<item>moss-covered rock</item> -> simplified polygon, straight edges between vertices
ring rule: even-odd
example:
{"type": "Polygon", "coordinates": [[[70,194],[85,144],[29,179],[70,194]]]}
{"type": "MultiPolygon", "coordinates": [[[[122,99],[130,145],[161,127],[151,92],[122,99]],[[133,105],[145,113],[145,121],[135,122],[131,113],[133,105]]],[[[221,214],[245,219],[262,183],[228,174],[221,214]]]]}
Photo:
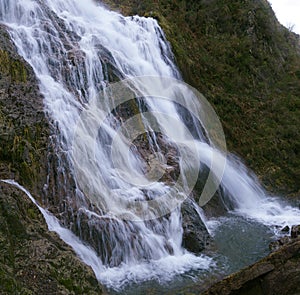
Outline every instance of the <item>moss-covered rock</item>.
{"type": "Polygon", "coordinates": [[[47,176],[47,154],[49,143],[50,127],[44,112],[43,99],[39,91],[37,80],[32,69],[17,53],[16,49],[12,43],[5,27],[0,26],[0,143],[0,178],[13,178],[23,184],[35,194],[40,196],[47,176]]]}
{"type": "Polygon", "coordinates": [[[2,75],[6,75],[10,77],[11,81],[20,82],[26,82],[27,78],[27,71],[24,65],[24,63],[19,60],[20,59],[15,60],[12,58],[7,50],[0,50],[0,71],[2,75]]]}
{"type": "Polygon", "coordinates": [[[102,294],[102,291],[91,269],[80,261],[70,247],[64,244],[55,233],[49,232],[43,217],[37,208],[24,193],[12,186],[1,182],[0,185],[0,287],[0,294],[93,294],[102,294]]]}

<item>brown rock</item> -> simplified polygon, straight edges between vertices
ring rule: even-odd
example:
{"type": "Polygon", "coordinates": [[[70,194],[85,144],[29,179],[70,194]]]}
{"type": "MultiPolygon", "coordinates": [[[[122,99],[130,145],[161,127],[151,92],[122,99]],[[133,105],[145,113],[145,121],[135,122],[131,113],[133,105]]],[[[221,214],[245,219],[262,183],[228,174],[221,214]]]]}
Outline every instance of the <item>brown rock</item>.
{"type": "Polygon", "coordinates": [[[290,242],[291,240],[291,238],[287,236],[283,237],[275,241],[270,243],[269,248],[272,251],[278,250],[280,247],[290,242]]]}

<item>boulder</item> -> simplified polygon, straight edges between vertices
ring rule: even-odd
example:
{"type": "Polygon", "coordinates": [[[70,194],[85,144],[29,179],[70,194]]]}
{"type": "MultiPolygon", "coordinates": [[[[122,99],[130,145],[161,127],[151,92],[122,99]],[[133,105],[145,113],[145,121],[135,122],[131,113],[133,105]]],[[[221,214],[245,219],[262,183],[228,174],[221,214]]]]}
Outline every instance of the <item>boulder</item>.
{"type": "Polygon", "coordinates": [[[182,218],[183,234],[183,238],[182,243],[183,247],[192,252],[197,254],[204,250],[212,241],[212,239],[203,221],[202,220],[198,210],[196,209],[196,205],[193,200],[188,198],[182,203],[181,208],[182,218]]]}

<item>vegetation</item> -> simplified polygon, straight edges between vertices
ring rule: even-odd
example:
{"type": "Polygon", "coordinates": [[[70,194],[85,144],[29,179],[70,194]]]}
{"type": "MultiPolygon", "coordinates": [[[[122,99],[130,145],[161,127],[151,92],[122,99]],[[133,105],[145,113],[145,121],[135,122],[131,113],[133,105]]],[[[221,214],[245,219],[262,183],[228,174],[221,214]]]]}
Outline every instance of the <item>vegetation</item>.
{"type": "Polygon", "coordinates": [[[300,156],[300,121],[300,56],[299,37],[280,25],[266,0],[237,0],[233,1],[221,0],[158,0],[141,1],[137,0],[105,0],[109,6],[128,15],[135,14],[154,17],[158,20],[172,46],[175,57],[185,81],[201,91],[213,105],[223,124],[229,150],[243,158],[248,166],[254,170],[268,189],[281,194],[293,196],[300,195],[300,156]]]}

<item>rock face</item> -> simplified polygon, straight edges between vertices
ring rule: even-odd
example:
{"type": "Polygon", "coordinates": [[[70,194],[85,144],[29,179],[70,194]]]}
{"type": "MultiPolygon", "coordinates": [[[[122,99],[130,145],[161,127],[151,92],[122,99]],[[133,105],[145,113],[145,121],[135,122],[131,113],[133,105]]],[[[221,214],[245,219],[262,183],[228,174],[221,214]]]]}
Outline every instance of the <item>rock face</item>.
{"type": "Polygon", "coordinates": [[[70,247],[64,244],[55,233],[49,232],[43,217],[37,208],[25,194],[16,188],[2,182],[0,182],[0,294],[98,294],[102,294],[102,291],[91,269],[80,261],[70,247]]]}
{"type": "MultiPolygon", "coordinates": [[[[73,251],[63,243],[55,233],[49,233],[42,216],[23,193],[0,182],[1,187],[0,192],[0,294],[100,294],[101,290],[92,271],[77,259],[73,251]]],[[[24,186],[41,202],[58,191],[60,175],[56,175],[55,164],[55,158],[50,140],[53,131],[44,111],[43,99],[39,91],[38,83],[32,69],[18,54],[10,39],[5,27],[0,24],[0,165],[0,179],[14,179],[24,186]],[[48,191],[44,189],[48,183],[48,191]]]]}

